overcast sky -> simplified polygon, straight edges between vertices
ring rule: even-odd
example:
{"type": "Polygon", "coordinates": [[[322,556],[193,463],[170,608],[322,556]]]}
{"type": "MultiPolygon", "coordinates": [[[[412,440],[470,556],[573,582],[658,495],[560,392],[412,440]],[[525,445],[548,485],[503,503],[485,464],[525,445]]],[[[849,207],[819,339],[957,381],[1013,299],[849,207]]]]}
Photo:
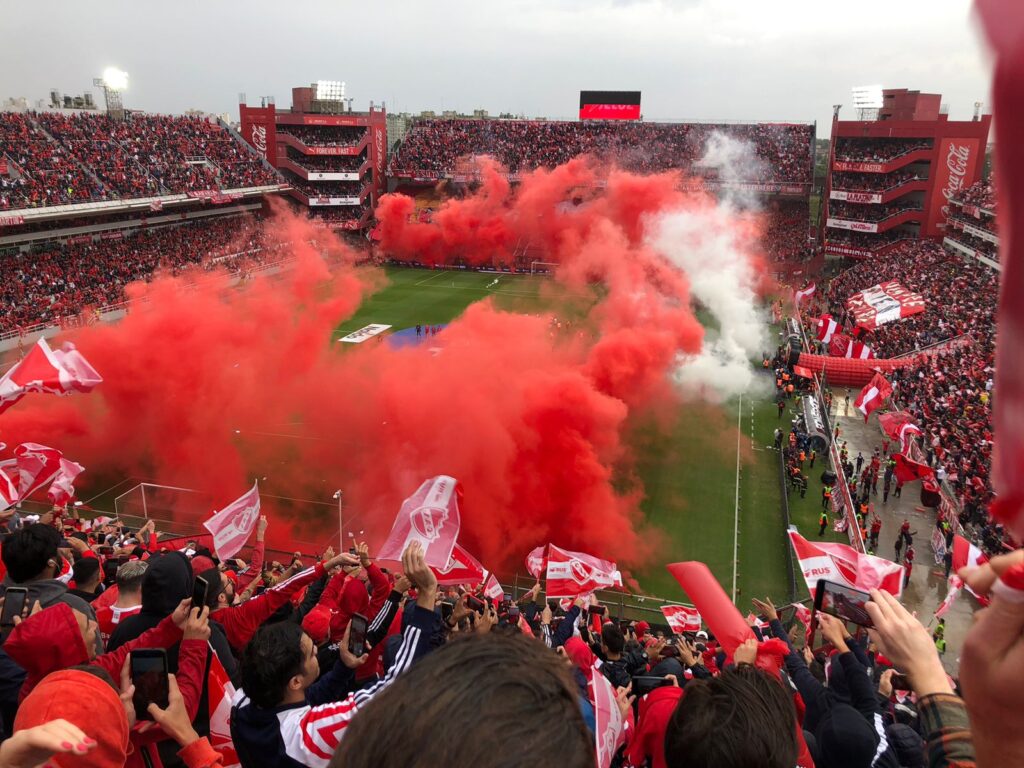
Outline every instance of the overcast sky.
{"type": "Polygon", "coordinates": [[[575,117],[579,89],[642,90],[645,119],[817,120],[820,135],[827,135],[832,103],[843,103],[843,117],[852,118],[850,87],[873,84],[943,93],[952,119],[970,119],[975,101],[989,101],[989,69],[970,16],[970,0],[578,0],[368,0],[356,3],[339,0],[171,0],[18,0],[5,4],[0,25],[0,97],[45,98],[52,86],[66,93],[81,93],[105,67],[115,65],[131,74],[125,106],[150,111],[178,113],[190,108],[236,116],[239,92],[256,104],[261,95],[274,95],[279,106],[290,106],[290,88],[320,79],[344,80],[358,110],[372,101],[398,111],[486,109],[552,117],[575,117]]]}

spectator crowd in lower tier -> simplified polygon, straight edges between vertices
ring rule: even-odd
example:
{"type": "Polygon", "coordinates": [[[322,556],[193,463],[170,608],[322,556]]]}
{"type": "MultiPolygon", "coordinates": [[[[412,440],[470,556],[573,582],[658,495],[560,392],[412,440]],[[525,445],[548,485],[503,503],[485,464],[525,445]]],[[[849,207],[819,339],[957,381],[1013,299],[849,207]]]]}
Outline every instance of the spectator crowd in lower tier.
{"type": "MultiPolygon", "coordinates": [[[[45,243],[28,252],[19,251],[0,253],[0,333],[40,323],[58,323],[63,318],[77,315],[85,309],[112,305],[124,299],[123,287],[132,281],[149,279],[154,272],[162,270],[175,274],[185,268],[232,253],[256,251],[264,247],[262,224],[246,217],[231,217],[135,231],[119,239],[103,239],[81,243],[45,243]]],[[[265,254],[251,254],[255,259],[265,254]]]]}
{"type": "Polygon", "coordinates": [[[850,162],[883,163],[893,160],[917,150],[926,149],[932,149],[934,145],[932,139],[912,138],[901,139],[891,138],[837,138],[835,149],[835,159],[839,161],[850,162]]]}
{"type": "Polygon", "coordinates": [[[614,122],[444,119],[420,121],[409,131],[391,164],[392,173],[418,175],[425,173],[443,177],[455,174],[458,160],[473,155],[491,155],[512,173],[554,167],[584,153],[615,162],[626,169],[644,172],[678,169],[704,176],[717,174],[711,165],[698,166],[711,147],[709,140],[716,134],[750,146],[754,157],[739,164],[737,181],[766,183],[773,182],[810,183],[814,127],[802,124],[733,124],[614,122]]]}
{"type": "Polygon", "coordinates": [[[0,112],[0,159],[6,158],[7,172],[0,175],[0,209],[30,208],[94,200],[155,196],[215,189],[233,189],[281,183],[278,175],[223,127],[207,118],[130,113],[125,120],[116,120],[104,114],[43,112],[35,113],[0,112]]]}

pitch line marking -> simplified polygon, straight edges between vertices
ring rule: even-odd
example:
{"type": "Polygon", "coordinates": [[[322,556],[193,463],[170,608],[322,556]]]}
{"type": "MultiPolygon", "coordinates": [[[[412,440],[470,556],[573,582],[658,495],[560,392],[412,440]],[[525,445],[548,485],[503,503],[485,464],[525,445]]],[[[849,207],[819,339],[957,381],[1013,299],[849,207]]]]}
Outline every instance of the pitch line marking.
{"type": "Polygon", "coordinates": [[[742,429],[742,393],[739,397],[737,420],[737,447],[736,470],[735,502],[734,525],[734,550],[731,600],[735,603],[737,591],[738,547],[739,492],[740,488],[740,464],[742,429]]]}

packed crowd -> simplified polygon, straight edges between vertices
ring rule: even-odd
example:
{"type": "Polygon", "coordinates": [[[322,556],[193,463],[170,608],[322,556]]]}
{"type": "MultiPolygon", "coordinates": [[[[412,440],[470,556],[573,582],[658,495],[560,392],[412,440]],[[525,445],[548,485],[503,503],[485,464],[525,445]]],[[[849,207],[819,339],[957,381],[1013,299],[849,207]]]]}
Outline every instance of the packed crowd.
{"type": "Polygon", "coordinates": [[[8,167],[6,174],[0,174],[0,210],[65,204],[100,199],[106,195],[103,186],[82,167],[76,158],[59,145],[54,145],[33,123],[28,115],[10,112],[0,112],[0,160],[5,160],[8,167]]]}
{"type": "Polygon", "coordinates": [[[59,322],[61,318],[78,314],[85,309],[112,305],[124,299],[123,288],[129,282],[148,279],[157,269],[176,273],[189,266],[231,253],[262,249],[262,223],[243,217],[229,217],[135,231],[119,239],[104,239],[79,243],[45,243],[28,252],[17,251],[0,256],[0,333],[43,322],[59,322]]]}
{"type": "Polygon", "coordinates": [[[898,228],[879,233],[869,233],[855,232],[850,230],[834,229],[829,228],[826,233],[828,242],[856,248],[866,249],[874,251],[905,239],[915,239],[914,235],[898,228]]]}
{"type": "Polygon", "coordinates": [[[761,243],[770,259],[774,261],[791,261],[809,258],[813,253],[808,241],[809,223],[809,209],[807,201],[776,201],[771,202],[764,211],[764,227],[761,237],[761,243]]]}
{"type": "MultiPolygon", "coordinates": [[[[973,249],[980,254],[996,261],[999,259],[999,250],[997,245],[984,238],[975,235],[948,223],[945,235],[973,249]]],[[[956,220],[965,224],[978,227],[996,234],[993,220],[989,222],[990,226],[983,226],[981,222],[968,217],[951,217],[950,221],[956,220]]]]}
{"type": "Polygon", "coordinates": [[[873,163],[886,162],[920,149],[931,149],[933,145],[933,139],[909,138],[905,139],[885,138],[868,139],[862,138],[837,138],[835,152],[835,160],[847,162],[869,162],[873,163]]]}
{"type": "Polygon", "coordinates": [[[130,114],[122,122],[102,114],[66,114],[47,112],[22,114],[0,112],[0,155],[5,155],[18,166],[20,178],[0,177],[0,208],[51,205],[88,200],[149,196],[215,189],[233,189],[279,183],[277,175],[219,125],[201,117],[130,114]]]}
{"type": "Polygon", "coordinates": [[[828,205],[829,218],[860,221],[880,222],[907,211],[918,211],[923,210],[921,202],[913,200],[908,197],[903,197],[890,203],[865,205],[840,201],[830,201],[828,205]]]}
{"type": "Polygon", "coordinates": [[[995,178],[993,174],[988,179],[977,182],[959,195],[958,199],[963,203],[978,206],[994,213],[997,213],[997,200],[995,178]]]}
{"type": "MultiPolygon", "coordinates": [[[[549,601],[540,582],[523,594],[484,595],[478,585],[441,586],[418,541],[405,548],[399,568],[382,567],[362,542],[343,554],[267,563],[266,518],[260,518],[250,559],[219,559],[203,537],[167,539],[148,522],[137,530],[46,514],[33,524],[9,510],[4,517],[2,600],[13,601],[0,652],[0,710],[6,740],[0,747],[0,765],[100,766],[182,764],[192,768],[279,766],[467,766],[503,768],[557,747],[557,765],[584,768],[600,764],[661,768],[898,768],[992,768],[1024,760],[1024,745],[1016,718],[1021,696],[1013,655],[1020,652],[1021,616],[999,595],[966,639],[959,681],[946,676],[930,632],[890,594],[875,589],[864,609],[874,628],[869,642],[860,629],[819,611],[814,632],[784,615],[770,600],[754,600],[744,637],[716,637],[705,629],[678,634],[613,615],[592,597],[549,601]],[[438,727],[439,721],[458,724],[457,732],[438,727]],[[229,681],[238,691],[225,701],[229,681]],[[497,728],[507,745],[493,743],[497,728]]],[[[1024,559],[1022,551],[963,573],[972,589],[988,594],[996,577],[1024,559]]]]}
{"type": "Polygon", "coordinates": [[[356,206],[337,206],[327,207],[319,206],[309,210],[309,216],[312,221],[324,221],[332,224],[336,224],[353,221],[358,221],[367,216],[370,212],[369,206],[365,205],[360,205],[356,206]]]}
{"type": "Polygon", "coordinates": [[[360,181],[317,181],[309,182],[296,178],[290,182],[295,189],[312,198],[321,197],[358,197],[365,186],[360,181]]]}
{"type": "Polygon", "coordinates": [[[292,136],[303,144],[310,147],[353,146],[359,143],[362,138],[366,136],[366,128],[351,126],[315,126],[293,125],[282,125],[277,127],[277,135],[292,136]]]}
{"type": "Polygon", "coordinates": [[[961,336],[969,336],[970,344],[920,358],[918,363],[893,372],[894,401],[913,413],[923,433],[922,445],[927,461],[954,489],[962,507],[961,521],[985,540],[998,543],[1004,540],[1002,528],[989,522],[986,511],[993,494],[990,479],[992,440],[991,404],[995,359],[995,314],[998,298],[998,272],[977,262],[967,262],[932,242],[912,241],[898,246],[881,258],[864,261],[833,279],[810,315],[828,311],[846,327],[853,322],[844,308],[847,297],[885,280],[895,280],[924,296],[927,311],[859,335],[879,358],[893,357],[961,336]]]}
{"type": "Polygon", "coordinates": [[[835,172],[832,177],[832,189],[839,190],[861,192],[885,192],[917,179],[917,174],[905,169],[900,169],[886,174],[847,172],[835,172]]]}
{"type": "Polygon", "coordinates": [[[604,160],[613,160],[624,168],[644,172],[680,169],[706,177],[716,174],[713,168],[696,166],[708,151],[708,141],[716,133],[750,145],[761,162],[745,164],[743,182],[811,182],[813,137],[812,126],[793,124],[663,124],[636,122],[625,123],[447,119],[421,121],[414,126],[392,160],[391,171],[395,174],[451,176],[461,158],[474,155],[492,155],[513,174],[541,167],[551,168],[581,154],[590,154],[604,160]]]}

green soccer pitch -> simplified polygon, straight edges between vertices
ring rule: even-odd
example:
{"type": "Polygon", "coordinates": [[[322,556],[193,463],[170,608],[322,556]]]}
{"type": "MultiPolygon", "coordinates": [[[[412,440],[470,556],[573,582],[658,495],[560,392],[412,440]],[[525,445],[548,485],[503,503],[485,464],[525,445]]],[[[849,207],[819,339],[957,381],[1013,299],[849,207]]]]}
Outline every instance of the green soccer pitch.
{"type": "MultiPolygon", "coordinates": [[[[696,560],[705,561],[730,595],[735,584],[738,604],[749,605],[749,598],[769,595],[778,603],[789,599],[788,545],[783,520],[778,453],[769,448],[776,425],[788,432],[792,405],[780,419],[767,383],[762,396],[737,398],[721,405],[697,404],[681,408],[668,435],[637,423],[630,438],[639,459],[638,469],[646,494],[641,506],[645,517],[663,543],[656,564],[632,574],[648,594],[683,601],[685,596],[664,567],[665,562],[696,560]]],[[[388,284],[367,298],[353,317],[336,328],[335,339],[372,323],[389,324],[395,332],[421,324],[446,324],[460,315],[471,303],[489,298],[502,310],[535,313],[550,308],[557,287],[546,277],[457,271],[387,268],[388,284]]],[[[816,536],[821,500],[820,476],[825,460],[818,456],[805,499],[793,492],[789,498],[791,521],[809,538],[816,536]]],[[[826,540],[843,541],[844,536],[828,531],[826,540]]],[[[798,598],[806,595],[797,574],[798,598]]],[[[774,346],[779,329],[771,328],[774,346]]]]}

